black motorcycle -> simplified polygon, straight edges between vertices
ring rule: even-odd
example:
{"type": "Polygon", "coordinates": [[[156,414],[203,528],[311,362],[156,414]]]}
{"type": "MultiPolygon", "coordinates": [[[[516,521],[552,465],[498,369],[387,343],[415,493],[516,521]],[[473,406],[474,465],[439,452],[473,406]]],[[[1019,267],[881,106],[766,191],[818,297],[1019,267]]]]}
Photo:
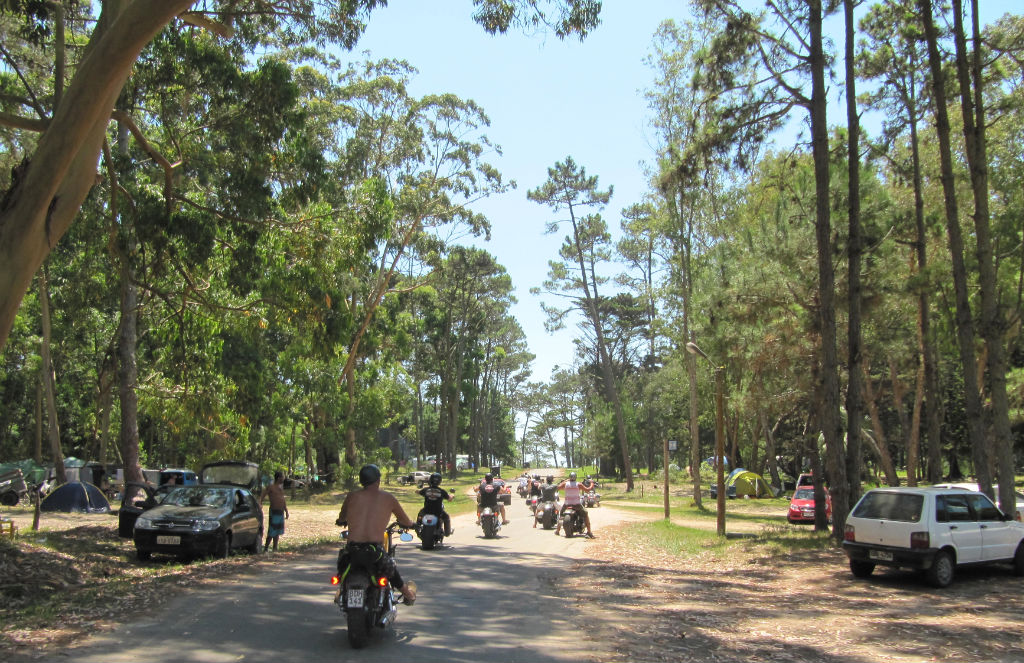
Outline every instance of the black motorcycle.
{"type": "Polygon", "coordinates": [[[421,513],[418,518],[416,530],[421,542],[421,548],[424,550],[430,550],[441,544],[445,536],[443,524],[439,516],[431,514],[421,513]]]}
{"type": "MultiPolygon", "coordinates": [[[[334,600],[346,617],[348,641],[355,650],[364,647],[373,633],[391,627],[397,615],[397,606],[402,600],[401,593],[393,589],[386,577],[378,575],[379,562],[375,554],[355,548],[349,550],[349,562],[347,568],[338,570],[338,575],[332,577],[332,585],[338,587],[334,600]]],[[[385,541],[386,555],[394,558],[397,546],[392,544],[393,532],[401,530],[400,541],[412,541],[412,536],[395,521],[387,527],[385,541]]],[[[342,539],[347,540],[347,530],[342,532],[342,539]]]]}
{"type": "Polygon", "coordinates": [[[554,529],[558,522],[559,514],[559,510],[558,503],[553,501],[546,501],[539,504],[535,513],[535,516],[545,530],[554,529]]]}
{"type": "Polygon", "coordinates": [[[582,512],[573,505],[568,505],[563,512],[561,525],[567,538],[571,538],[576,534],[584,534],[586,531],[585,521],[582,512]]]}

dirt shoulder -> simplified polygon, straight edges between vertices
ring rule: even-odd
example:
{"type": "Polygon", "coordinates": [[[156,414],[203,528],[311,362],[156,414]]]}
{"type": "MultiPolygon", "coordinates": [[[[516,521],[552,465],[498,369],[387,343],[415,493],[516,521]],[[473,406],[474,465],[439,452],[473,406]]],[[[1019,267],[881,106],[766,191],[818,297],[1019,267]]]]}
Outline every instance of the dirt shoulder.
{"type": "Polygon", "coordinates": [[[1006,663],[1024,661],[1024,641],[1020,636],[1021,617],[1024,613],[1024,579],[1014,577],[1008,566],[959,570],[954,585],[941,591],[930,588],[917,574],[879,569],[868,581],[852,578],[842,551],[834,549],[768,557],[743,552],[724,562],[716,555],[681,558],[638,544],[627,523],[604,531],[588,547],[589,559],[578,563],[576,572],[560,590],[576,597],[583,627],[615,653],[601,661],[697,661],[718,663],[759,661],[872,663],[880,661],[1006,663]]]}

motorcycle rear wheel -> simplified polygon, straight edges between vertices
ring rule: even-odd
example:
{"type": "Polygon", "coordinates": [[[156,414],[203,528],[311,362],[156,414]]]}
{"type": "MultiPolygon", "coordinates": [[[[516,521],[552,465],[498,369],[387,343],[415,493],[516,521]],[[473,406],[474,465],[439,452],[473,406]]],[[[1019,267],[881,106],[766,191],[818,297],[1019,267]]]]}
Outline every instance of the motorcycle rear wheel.
{"type": "Polygon", "coordinates": [[[430,550],[434,548],[435,542],[435,533],[433,528],[427,528],[425,527],[421,533],[421,549],[426,550],[430,550]]]}
{"type": "Polygon", "coordinates": [[[354,649],[362,649],[368,642],[370,633],[366,608],[348,608],[346,612],[347,624],[347,633],[350,646],[354,649]]]}

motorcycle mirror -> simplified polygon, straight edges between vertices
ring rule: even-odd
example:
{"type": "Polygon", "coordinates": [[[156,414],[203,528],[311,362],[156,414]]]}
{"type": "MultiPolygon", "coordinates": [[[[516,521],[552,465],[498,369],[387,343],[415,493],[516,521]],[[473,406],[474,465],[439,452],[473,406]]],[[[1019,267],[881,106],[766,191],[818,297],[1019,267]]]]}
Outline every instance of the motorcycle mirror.
{"type": "Polygon", "coordinates": [[[404,542],[409,542],[413,540],[413,537],[411,533],[407,532],[402,532],[400,535],[400,540],[404,542]]]}

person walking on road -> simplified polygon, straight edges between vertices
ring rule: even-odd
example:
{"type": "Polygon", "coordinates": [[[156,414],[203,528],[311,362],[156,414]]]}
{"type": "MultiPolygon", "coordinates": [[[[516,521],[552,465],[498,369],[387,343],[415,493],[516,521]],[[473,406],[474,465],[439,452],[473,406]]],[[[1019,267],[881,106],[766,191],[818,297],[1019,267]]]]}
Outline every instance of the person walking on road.
{"type": "Polygon", "coordinates": [[[263,550],[266,552],[272,541],[274,551],[277,551],[280,536],[284,534],[285,526],[285,521],[289,516],[283,488],[284,476],[282,470],[276,470],[273,481],[261,494],[260,503],[261,507],[265,498],[269,498],[270,503],[267,535],[263,550]]]}

